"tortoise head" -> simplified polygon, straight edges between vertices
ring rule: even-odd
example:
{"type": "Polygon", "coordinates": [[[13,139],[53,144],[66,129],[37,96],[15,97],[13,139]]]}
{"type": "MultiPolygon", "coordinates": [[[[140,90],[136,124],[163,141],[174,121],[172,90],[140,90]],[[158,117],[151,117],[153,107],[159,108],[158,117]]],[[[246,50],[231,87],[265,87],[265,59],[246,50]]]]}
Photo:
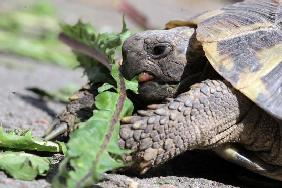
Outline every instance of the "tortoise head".
{"type": "Polygon", "coordinates": [[[138,33],[127,39],[123,46],[123,55],[124,61],[121,70],[126,79],[131,79],[136,76],[138,76],[139,86],[139,96],[146,101],[156,101],[161,100],[167,97],[172,97],[175,93],[184,70],[184,68],[187,63],[187,50],[189,46],[190,40],[194,35],[196,29],[187,27],[178,27],[170,30],[151,30],[138,33]]]}

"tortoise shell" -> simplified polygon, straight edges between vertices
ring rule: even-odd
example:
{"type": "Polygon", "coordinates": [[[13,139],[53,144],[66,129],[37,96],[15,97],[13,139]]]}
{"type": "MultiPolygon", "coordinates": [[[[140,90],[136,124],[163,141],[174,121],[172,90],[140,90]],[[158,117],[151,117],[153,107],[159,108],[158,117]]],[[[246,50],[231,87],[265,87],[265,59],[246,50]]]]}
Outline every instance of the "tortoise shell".
{"type": "Polygon", "coordinates": [[[187,21],[171,21],[165,27],[170,28],[181,26],[195,27],[197,39],[202,45],[207,58],[216,71],[228,81],[237,89],[266,111],[278,119],[282,119],[282,0],[246,0],[246,1],[234,4],[218,10],[202,14],[187,21]]]}

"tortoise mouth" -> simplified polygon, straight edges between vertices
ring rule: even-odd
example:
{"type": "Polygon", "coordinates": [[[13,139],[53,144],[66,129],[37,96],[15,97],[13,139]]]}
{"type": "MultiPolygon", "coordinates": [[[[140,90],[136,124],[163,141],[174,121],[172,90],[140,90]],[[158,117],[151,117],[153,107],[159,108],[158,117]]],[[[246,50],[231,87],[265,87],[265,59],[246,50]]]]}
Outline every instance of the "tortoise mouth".
{"type": "Polygon", "coordinates": [[[179,81],[165,81],[161,79],[158,78],[158,77],[147,71],[144,71],[136,75],[139,77],[137,79],[140,85],[141,86],[146,85],[150,83],[156,83],[160,85],[178,85],[179,83],[179,81]]]}
{"type": "Polygon", "coordinates": [[[156,77],[152,74],[148,72],[144,72],[146,71],[139,73],[138,76],[138,81],[139,83],[143,83],[154,80],[155,78],[156,77]]]}
{"type": "Polygon", "coordinates": [[[138,96],[143,100],[147,102],[153,102],[160,101],[168,97],[172,97],[176,92],[176,89],[179,83],[180,82],[170,81],[165,81],[161,79],[156,75],[148,71],[144,70],[142,70],[142,71],[137,74],[136,74],[138,81],[139,85],[138,92],[139,92],[138,96]]]}

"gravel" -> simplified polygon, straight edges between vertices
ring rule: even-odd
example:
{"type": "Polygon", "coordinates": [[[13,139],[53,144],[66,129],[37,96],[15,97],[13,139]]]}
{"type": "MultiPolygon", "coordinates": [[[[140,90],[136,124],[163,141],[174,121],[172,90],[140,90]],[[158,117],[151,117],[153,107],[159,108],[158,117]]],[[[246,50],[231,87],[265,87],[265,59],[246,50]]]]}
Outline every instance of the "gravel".
{"type": "MultiPolygon", "coordinates": [[[[47,101],[39,98],[25,89],[28,87],[37,87],[52,91],[70,84],[82,85],[87,81],[82,75],[82,70],[70,70],[46,64],[39,63],[31,60],[19,57],[0,54],[0,107],[0,122],[5,129],[31,129],[36,136],[42,136],[44,132],[50,125],[56,114],[63,110],[64,104],[47,101]]],[[[215,187],[220,187],[225,188],[230,187],[281,187],[281,184],[268,180],[239,167],[229,163],[217,157],[210,152],[197,151],[187,153],[169,162],[163,166],[142,177],[138,177],[130,175],[106,174],[103,181],[92,187],[119,188],[117,187],[140,188],[153,188],[198,187],[202,188],[215,187]]],[[[121,14],[115,10],[112,1],[108,0],[76,0],[53,0],[56,6],[59,15],[64,21],[72,23],[76,22],[79,17],[95,24],[99,30],[108,31],[118,31],[120,28],[121,14]]],[[[220,0],[216,0],[212,1],[208,0],[197,1],[193,0],[180,0],[176,1],[168,0],[158,0],[154,1],[146,0],[141,1],[133,0],[128,1],[135,4],[137,8],[148,16],[150,24],[161,28],[167,20],[178,18],[187,18],[198,13],[203,11],[221,7],[227,2],[220,0]]],[[[46,179],[42,177],[30,182],[15,180],[8,177],[2,172],[0,172],[0,188],[5,187],[22,188],[29,187],[40,188],[51,187],[49,181],[50,177],[46,179]]],[[[2,0],[1,3],[5,8],[14,7],[29,6],[34,0],[28,0],[15,3],[8,0],[2,0]]],[[[135,30],[139,30],[133,23],[129,21],[129,26],[135,30]]]]}
{"type": "Polygon", "coordinates": [[[68,70],[55,66],[36,63],[30,60],[18,57],[9,57],[2,54],[0,57],[0,98],[1,96],[0,105],[0,122],[4,128],[19,129],[31,129],[34,134],[38,136],[42,136],[44,132],[48,127],[55,116],[59,112],[64,108],[63,104],[43,100],[25,89],[29,87],[36,87],[44,89],[48,91],[54,91],[70,84],[81,85],[86,82],[86,78],[82,78],[82,70],[68,70]]]}

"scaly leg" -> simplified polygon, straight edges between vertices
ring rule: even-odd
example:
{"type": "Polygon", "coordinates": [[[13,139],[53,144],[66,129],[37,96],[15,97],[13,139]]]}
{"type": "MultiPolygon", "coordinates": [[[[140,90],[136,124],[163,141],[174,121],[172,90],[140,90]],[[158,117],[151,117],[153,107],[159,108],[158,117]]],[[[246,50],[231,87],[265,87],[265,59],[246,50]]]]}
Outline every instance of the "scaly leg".
{"type": "MultiPolygon", "coordinates": [[[[200,149],[212,149],[223,145],[227,143],[239,143],[248,145],[249,130],[253,130],[254,123],[247,117],[255,117],[261,115],[254,112],[260,110],[257,106],[238,91],[231,86],[219,80],[206,80],[201,83],[193,85],[189,91],[180,95],[171,101],[164,105],[160,105],[156,110],[151,110],[146,113],[143,112],[142,116],[132,116],[123,120],[124,124],[121,125],[120,136],[120,145],[125,148],[133,150],[133,153],[124,159],[133,163],[132,167],[143,173],[150,168],[166,161],[187,150],[200,149]]],[[[267,115],[263,122],[267,127],[278,126],[270,116],[267,115]]],[[[268,139],[269,143],[275,143],[274,138],[271,131],[266,130],[264,134],[268,139]]],[[[256,151],[268,149],[263,146],[260,148],[258,144],[256,151]]],[[[256,143],[260,143],[263,140],[257,135],[256,143]]]]}

